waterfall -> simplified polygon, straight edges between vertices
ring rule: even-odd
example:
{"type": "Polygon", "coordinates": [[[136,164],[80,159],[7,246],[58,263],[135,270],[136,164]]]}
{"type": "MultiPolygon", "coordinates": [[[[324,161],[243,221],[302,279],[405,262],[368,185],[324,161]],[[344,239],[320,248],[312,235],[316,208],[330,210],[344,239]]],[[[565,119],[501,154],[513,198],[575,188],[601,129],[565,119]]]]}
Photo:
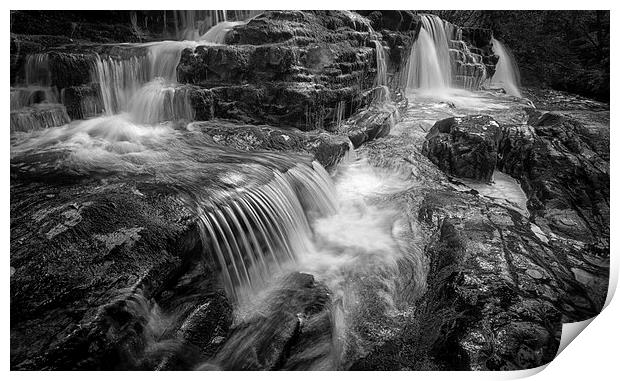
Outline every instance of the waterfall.
{"type": "Polygon", "coordinates": [[[192,10],[185,10],[183,11],[174,11],[174,21],[176,28],[176,38],[179,40],[197,40],[199,36],[205,33],[210,28],[221,22],[227,21],[226,10],[204,10],[200,11],[192,10]]]}
{"type": "Polygon", "coordinates": [[[376,91],[374,102],[388,102],[391,100],[388,86],[387,73],[387,63],[385,50],[380,40],[373,40],[375,47],[376,58],[377,74],[375,81],[375,87],[381,88],[376,91]]]}
{"type": "Polygon", "coordinates": [[[147,60],[142,56],[136,56],[125,59],[119,59],[112,57],[102,57],[98,55],[95,61],[92,73],[93,81],[99,83],[100,95],[103,104],[104,112],[108,115],[113,115],[124,110],[132,97],[138,90],[148,79],[148,71],[147,60]]]}
{"type": "Polygon", "coordinates": [[[248,190],[240,197],[206,211],[200,212],[201,236],[205,245],[216,259],[228,294],[237,299],[243,298],[245,289],[254,290],[259,289],[268,281],[275,271],[288,263],[296,261],[297,256],[310,250],[310,239],[312,235],[307,214],[313,211],[322,215],[332,214],[335,210],[333,185],[328,173],[315,161],[312,169],[304,164],[298,164],[284,173],[276,171],[273,180],[262,186],[248,190]]]}
{"type": "Polygon", "coordinates": [[[434,90],[445,90],[453,86],[477,91],[487,78],[487,70],[480,50],[471,48],[467,42],[463,41],[462,32],[460,28],[433,15],[421,15],[422,25],[418,36],[413,46],[407,67],[407,89],[434,90]]]}
{"type": "Polygon", "coordinates": [[[128,110],[132,120],[137,123],[151,124],[155,124],[167,121],[177,121],[179,120],[192,121],[195,114],[190,102],[190,94],[187,87],[180,87],[163,79],[164,78],[158,77],[141,87],[132,97],[128,105],[128,110]]]}
{"type": "Polygon", "coordinates": [[[218,44],[225,44],[225,40],[227,33],[231,30],[236,26],[246,24],[248,21],[224,21],[217,24],[211,28],[204,34],[200,38],[201,41],[206,41],[218,44]]]}
{"type": "MultiPolygon", "coordinates": [[[[237,11],[234,18],[245,18],[245,21],[226,21],[226,11],[175,11],[175,24],[183,29],[177,36],[184,38],[184,41],[166,41],[123,45],[143,51],[128,57],[121,57],[97,54],[92,65],[90,74],[92,82],[98,84],[98,97],[101,102],[104,114],[113,115],[128,111],[135,122],[151,124],[180,119],[191,121],[195,115],[189,100],[188,87],[182,88],[177,84],[177,67],[184,49],[204,45],[225,43],[226,34],[234,27],[246,23],[260,11],[237,11]]],[[[27,55],[25,66],[25,87],[11,89],[11,111],[41,103],[57,103],[66,97],[59,97],[55,88],[50,87],[51,77],[48,53],[27,55]]],[[[93,96],[80,103],[80,110],[75,112],[81,116],[94,116],[100,108],[96,104],[93,96]]],[[[32,120],[32,110],[12,117],[12,121],[32,120]]],[[[40,123],[29,123],[23,127],[15,126],[14,130],[29,130],[40,123]]],[[[48,116],[42,116],[36,120],[42,121],[49,120],[48,116]]],[[[56,124],[64,117],[53,118],[56,124]]],[[[46,115],[50,112],[46,108],[46,115]]]]}
{"type": "Polygon", "coordinates": [[[64,106],[59,104],[48,104],[42,103],[16,110],[10,112],[10,131],[13,132],[19,131],[24,132],[44,129],[50,127],[62,126],[70,122],[70,119],[64,106]]]}
{"type": "Polygon", "coordinates": [[[46,53],[36,53],[36,54],[27,55],[25,65],[25,81],[26,85],[32,85],[49,86],[51,81],[50,79],[49,60],[49,55],[46,53]]]}
{"type": "Polygon", "coordinates": [[[447,23],[437,16],[433,15],[421,15],[422,25],[418,36],[412,48],[408,64],[407,75],[407,89],[440,89],[449,88],[451,81],[451,69],[447,30],[449,30],[447,23]]]}
{"type": "MultiPolygon", "coordinates": [[[[157,123],[170,120],[184,119],[192,121],[194,113],[189,102],[188,91],[177,91],[177,69],[183,50],[187,48],[193,49],[200,44],[224,44],[226,35],[234,26],[241,25],[250,21],[244,21],[222,21],[213,26],[201,36],[197,32],[191,34],[192,40],[176,41],[164,41],[137,45],[147,49],[146,55],[120,59],[109,57],[97,57],[92,73],[94,82],[100,83],[100,93],[105,113],[111,115],[128,110],[138,123],[157,123]]],[[[196,25],[195,13],[188,11],[180,12],[184,25],[196,25]]],[[[213,20],[225,19],[225,12],[217,11],[213,20]]]]}
{"type": "Polygon", "coordinates": [[[493,37],[492,42],[493,51],[500,58],[497,64],[495,73],[491,79],[491,85],[499,86],[505,90],[507,94],[518,97],[522,97],[520,90],[520,77],[518,67],[509,49],[493,37]]]}

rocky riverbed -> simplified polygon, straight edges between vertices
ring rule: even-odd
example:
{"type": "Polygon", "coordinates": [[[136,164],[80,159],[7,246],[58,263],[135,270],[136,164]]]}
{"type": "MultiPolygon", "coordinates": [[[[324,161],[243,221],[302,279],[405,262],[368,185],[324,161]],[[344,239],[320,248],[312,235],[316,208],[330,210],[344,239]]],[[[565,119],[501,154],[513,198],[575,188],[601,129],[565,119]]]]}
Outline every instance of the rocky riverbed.
{"type": "MultiPolygon", "coordinates": [[[[11,162],[11,368],[16,370],[115,369],[168,370],[504,370],[532,368],[552,361],[559,345],[562,323],[587,319],[599,313],[606,298],[609,268],[609,105],[561,92],[541,89],[522,89],[523,99],[497,89],[453,90],[436,93],[407,89],[402,77],[423,21],[414,12],[269,11],[231,29],[223,44],[189,43],[148,46],[91,44],[99,40],[76,29],[85,40],[70,41],[29,31],[12,34],[12,66],[11,162]],[[164,112],[135,115],[136,108],[123,109],[122,97],[150,94],[133,88],[105,94],[105,67],[139,69],[155,63],[163,50],[179,57],[170,80],[132,78],[126,83],[162,92],[164,112]],[[19,77],[34,78],[44,73],[43,90],[23,90],[19,77]],[[46,72],[31,73],[25,63],[43,52],[46,72]],[[60,113],[41,117],[51,107],[60,113]]],[[[461,67],[475,57],[475,70],[458,72],[460,84],[479,82],[480,69],[492,73],[497,61],[490,48],[491,30],[467,30],[450,45],[461,67]]],[[[106,42],[117,37],[103,29],[106,42]]],[[[45,20],[64,26],[58,16],[45,20]]]]}

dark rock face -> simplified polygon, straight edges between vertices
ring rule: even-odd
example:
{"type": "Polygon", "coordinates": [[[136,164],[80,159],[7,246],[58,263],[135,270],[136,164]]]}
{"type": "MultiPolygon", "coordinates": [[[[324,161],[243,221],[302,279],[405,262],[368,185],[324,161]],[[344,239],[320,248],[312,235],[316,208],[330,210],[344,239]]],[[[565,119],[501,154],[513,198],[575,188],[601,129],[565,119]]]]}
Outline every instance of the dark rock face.
{"type": "Polygon", "coordinates": [[[413,30],[414,32],[420,25],[419,16],[408,10],[359,10],[355,12],[367,17],[370,21],[372,26],[375,30],[380,30],[384,29],[404,32],[413,30]]]}
{"type": "Polygon", "coordinates": [[[608,244],[609,224],[609,162],[604,159],[608,156],[608,148],[589,145],[600,139],[605,140],[600,134],[593,135],[584,123],[573,117],[559,113],[546,113],[534,112],[530,120],[531,126],[512,126],[506,128],[499,150],[500,158],[498,167],[522,181],[525,190],[529,198],[529,207],[533,212],[535,217],[544,218],[554,232],[563,236],[590,242],[593,237],[598,237],[604,241],[592,243],[604,247],[608,244]]]}
{"type": "Polygon", "coordinates": [[[103,112],[103,106],[98,92],[95,86],[83,85],[85,86],[76,86],[64,88],[61,94],[62,103],[64,104],[67,110],[67,113],[72,120],[84,119],[98,115],[103,112]]]}
{"type": "Polygon", "coordinates": [[[100,185],[97,181],[63,185],[15,182],[12,178],[11,231],[11,267],[16,269],[11,278],[11,368],[16,369],[78,369],[117,368],[115,347],[126,331],[121,327],[129,320],[112,312],[136,290],[142,289],[147,298],[159,291],[191,257],[200,254],[198,235],[186,209],[172,198],[151,192],[137,184],[100,185]]]}
{"type": "Polygon", "coordinates": [[[489,116],[479,115],[464,117],[453,117],[436,122],[426,137],[422,152],[435,164],[445,172],[451,175],[485,181],[490,181],[497,161],[497,147],[500,136],[500,125],[489,116]]]}

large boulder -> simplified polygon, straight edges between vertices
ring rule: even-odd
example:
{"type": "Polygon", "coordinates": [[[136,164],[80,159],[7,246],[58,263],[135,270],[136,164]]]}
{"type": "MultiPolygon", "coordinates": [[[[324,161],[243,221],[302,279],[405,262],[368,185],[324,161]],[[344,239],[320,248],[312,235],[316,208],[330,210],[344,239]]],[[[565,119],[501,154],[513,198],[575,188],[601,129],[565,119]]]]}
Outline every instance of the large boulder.
{"type": "Polygon", "coordinates": [[[500,126],[492,117],[484,115],[473,115],[464,117],[453,117],[436,122],[429,132],[424,143],[422,152],[436,165],[445,172],[450,175],[484,181],[490,181],[497,162],[497,148],[501,134],[500,126]]]}
{"type": "Polygon", "coordinates": [[[571,115],[557,112],[551,113],[534,112],[529,122],[531,126],[509,126],[505,128],[499,149],[499,157],[498,168],[520,180],[529,199],[528,206],[535,218],[543,218],[545,223],[556,233],[564,236],[589,242],[595,237],[601,242],[590,242],[601,247],[603,253],[609,249],[609,201],[610,191],[609,174],[608,149],[603,142],[608,140],[603,129],[597,133],[595,126],[589,126],[571,115]]]}

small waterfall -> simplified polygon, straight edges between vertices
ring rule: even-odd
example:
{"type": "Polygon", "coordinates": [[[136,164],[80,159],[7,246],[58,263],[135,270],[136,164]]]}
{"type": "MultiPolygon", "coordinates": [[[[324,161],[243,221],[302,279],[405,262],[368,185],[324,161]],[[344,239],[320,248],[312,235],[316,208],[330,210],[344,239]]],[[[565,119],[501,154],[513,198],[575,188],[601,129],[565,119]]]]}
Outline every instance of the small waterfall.
{"type": "Polygon", "coordinates": [[[388,86],[387,71],[387,63],[385,50],[380,40],[373,40],[375,47],[376,57],[377,75],[375,81],[375,86],[382,88],[378,91],[376,93],[374,101],[380,103],[387,102],[391,101],[390,94],[388,86]]]}
{"type": "Polygon", "coordinates": [[[440,89],[449,88],[451,81],[451,69],[447,30],[450,31],[449,27],[446,22],[437,16],[433,15],[421,15],[422,26],[419,34],[412,48],[411,54],[409,59],[407,73],[407,89],[440,89]]]}
{"type": "Polygon", "coordinates": [[[199,44],[194,41],[164,41],[145,45],[148,47],[148,51],[147,55],[150,69],[149,76],[150,80],[159,77],[163,78],[168,81],[172,81],[176,82],[177,77],[176,73],[176,69],[180,61],[182,51],[186,48],[194,48],[199,44]]]}
{"type": "Polygon", "coordinates": [[[494,53],[499,56],[499,60],[497,64],[495,73],[491,79],[491,86],[498,86],[504,89],[507,94],[518,97],[522,97],[520,90],[520,79],[519,70],[517,64],[508,48],[493,37],[492,44],[494,53]]]}
{"type": "Polygon", "coordinates": [[[155,124],[167,121],[175,121],[179,120],[192,121],[195,114],[189,99],[190,94],[187,87],[180,87],[159,77],[141,87],[132,97],[129,103],[128,108],[132,120],[137,123],[150,124],[155,124]]]}
{"type": "Polygon", "coordinates": [[[26,107],[10,112],[10,131],[15,132],[19,131],[24,132],[44,129],[50,127],[55,127],[64,125],[70,122],[70,119],[64,106],[59,104],[37,104],[31,107],[26,107]]]}
{"type": "Polygon", "coordinates": [[[273,180],[263,186],[246,190],[243,196],[200,213],[201,235],[208,251],[214,255],[221,270],[224,284],[229,294],[238,300],[245,296],[244,290],[258,290],[268,281],[275,271],[290,262],[296,261],[298,255],[310,250],[310,239],[312,235],[307,214],[329,215],[335,211],[333,185],[327,173],[316,161],[311,168],[304,164],[299,164],[284,172],[275,171],[273,180]]]}
{"type": "Polygon", "coordinates": [[[248,21],[224,21],[217,24],[211,28],[198,39],[201,41],[211,42],[217,44],[225,44],[225,40],[227,33],[231,30],[236,26],[246,24],[248,21]]]}
{"type": "Polygon", "coordinates": [[[434,15],[421,15],[422,25],[416,41],[413,46],[407,68],[407,89],[434,90],[445,90],[453,86],[477,91],[487,78],[487,70],[480,50],[469,46],[462,38],[462,30],[457,26],[445,21],[434,15]]]}
{"type": "Polygon", "coordinates": [[[23,83],[10,89],[10,132],[24,132],[51,127],[59,126],[70,122],[66,107],[59,103],[60,99],[57,88],[51,85],[51,73],[49,67],[50,56],[46,53],[39,53],[26,56],[23,83]]]}
{"type": "Polygon", "coordinates": [[[104,57],[98,56],[95,62],[92,74],[94,82],[99,83],[100,94],[103,105],[104,111],[107,115],[113,115],[124,110],[133,96],[148,79],[148,63],[144,56],[136,56],[125,59],[119,59],[112,57],[104,57]]]}
{"type": "Polygon", "coordinates": [[[46,53],[29,54],[26,58],[25,67],[25,81],[26,85],[50,86],[51,81],[50,77],[49,62],[49,55],[46,53]]]}
{"type": "Polygon", "coordinates": [[[210,28],[223,21],[227,21],[226,10],[185,10],[183,11],[174,11],[174,20],[177,40],[196,40],[210,28]]]}
{"type": "MultiPolygon", "coordinates": [[[[100,93],[105,113],[111,115],[124,111],[136,110],[151,111],[151,115],[144,115],[137,120],[147,123],[164,121],[160,118],[165,115],[172,116],[176,114],[163,110],[168,106],[167,99],[175,92],[176,80],[176,68],[180,60],[182,51],[187,47],[194,48],[198,43],[191,41],[176,42],[172,40],[144,45],[148,50],[146,55],[122,59],[98,56],[92,72],[93,81],[100,83],[100,93]],[[148,102],[153,105],[147,106],[148,102]]],[[[189,112],[181,112],[182,117],[189,117],[189,112]]],[[[182,108],[191,107],[189,103],[182,108]]],[[[177,105],[176,110],[181,110],[177,105]]]]}

